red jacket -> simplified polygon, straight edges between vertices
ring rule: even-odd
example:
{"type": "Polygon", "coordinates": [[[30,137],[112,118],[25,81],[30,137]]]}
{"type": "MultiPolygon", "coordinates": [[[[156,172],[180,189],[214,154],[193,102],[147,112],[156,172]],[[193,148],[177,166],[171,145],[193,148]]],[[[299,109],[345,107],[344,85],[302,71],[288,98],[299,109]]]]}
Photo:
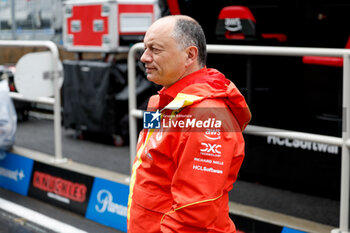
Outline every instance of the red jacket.
{"type": "Polygon", "coordinates": [[[162,114],[162,128],[153,130],[145,129],[140,132],[137,151],[132,173],[128,209],[128,233],[179,232],[219,232],[232,233],[236,232],[235,227],[228,214],[228,193],[236,179],[244,157],[244,141],[242,132],[252,117],[244,98],[232,82],[225,78],[223,74],[214,69],[204,68],[183,78],[167,89],[162,89],[157,96],[151,97],[148,108],[150,110],[160,109],[162,114]]]}

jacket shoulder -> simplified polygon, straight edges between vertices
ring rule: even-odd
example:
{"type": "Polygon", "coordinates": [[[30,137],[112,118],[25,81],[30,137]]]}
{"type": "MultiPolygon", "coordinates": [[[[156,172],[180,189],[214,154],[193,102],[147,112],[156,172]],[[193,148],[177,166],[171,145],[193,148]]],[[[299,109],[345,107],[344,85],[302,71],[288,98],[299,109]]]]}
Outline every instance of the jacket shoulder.
{"type": "Polygon", "coordinates": [[[228,105],[226,104],[224,99],[216,98],[218,99],[206,99],[188,107],[187,109],[185,108],[183,113],[189,115],[193,118],[199,119],[203,121],[220,121],[222,125],[222,130],[232,132],[241,132],[239,125],[236,118],[228,105]]]}
{"type": "Polygon", "coordinates": [[[153,111],[158,108],[159,103],[159,99],[160,99],[159,95],[154,95],[150,97],[148,102],[147,109],[149,111],[153,111]]]}

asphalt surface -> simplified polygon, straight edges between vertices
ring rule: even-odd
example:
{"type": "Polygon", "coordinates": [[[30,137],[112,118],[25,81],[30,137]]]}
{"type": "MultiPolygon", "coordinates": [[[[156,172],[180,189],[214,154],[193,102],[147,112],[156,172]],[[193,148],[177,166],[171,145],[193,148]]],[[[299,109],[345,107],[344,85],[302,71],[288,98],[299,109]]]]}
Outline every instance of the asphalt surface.
{"type": "MultiPolygon", "coordinates": [[[[339,201],[316,197],[260,185],[238,180],[230,194],[230,200],[239,203],[257,207],[293,216],[336,227],[339,223],[339,201]]],[[[62,128],[63,148],[63,156],[75,161],[103,168],[123,174],[130,174],[129,169],[130,165],[129,150],[128,146],[118,147],[88,140],[83,140],[77,139],[74,130],[62,128]]],[[[16,135],[16,145],[53,155],[54,153],[53,120],[38,119],[31,117],[27,122],[19,122],[16,135]]]]}
{"type": "Polygon", "coordinates": [[[3,233],[49,233],[53,232],[49,230],[41,227],[33,223],[27,221],[27,220],[4,211],[0,210],[0,232],[3,233]]]}
{"type": "MultiPolygon", "coordinates": [[[[77,162],[99,167],[124,174],[130,174],[130,168],[129,147],[127,146],[117,147],[108,142],[109,143],[101,143],[99,137],[94,140],[82,140],[78,139],[75,130],[62,128],[62,150],[63,156],[77,162]]],[[[17,126],[15,145],[42,152],[50,155],[54,155],[54,126],[52,120],[39,119],[32,117],[27,121],[19,122],[17,126]]]]}

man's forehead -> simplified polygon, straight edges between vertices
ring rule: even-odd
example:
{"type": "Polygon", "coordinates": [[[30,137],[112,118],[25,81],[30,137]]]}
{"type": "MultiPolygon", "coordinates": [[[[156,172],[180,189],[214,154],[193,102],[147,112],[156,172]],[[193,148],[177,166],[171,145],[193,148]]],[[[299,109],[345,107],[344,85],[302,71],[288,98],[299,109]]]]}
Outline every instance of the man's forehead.
{"type": "Polygon", "coordinates": [[[174,25],[170,23],[166,23],[165,20],[161,20],[159,23],[158,21],[151,25],[147,31],[146,34],[152,34],[165,35],[169,35],[173,30],[174,25]]]}
{"type": "Polygon", "coordinates": [[[151,44],[155,44],[162,45],[166,44],[169,40],[173,40],[173,38],[171,35],[171,31],[167,30],[150,30],[148,31],[147,31],[145,36],[144,39],[144,43],[151,44]]]}
{"type": "Polygon", "coordinates": [[[149,35],[146,34],[145,38],[144,39],[144,43],[148,44],[149,45],[162,45],[162,46],[166,45],[168,41],[175,40],[169,35],[161,35],[157,34],[149,35]]]}
{"type": "Polygon", "coordinates": [[[170,28],[175,24],[176,20],[176,18],[172,17],[165,17],[161,18],[155,21],[150,27],[151,28],[155,27],[158,28],[156,27],[165,28],[170,28]]]}

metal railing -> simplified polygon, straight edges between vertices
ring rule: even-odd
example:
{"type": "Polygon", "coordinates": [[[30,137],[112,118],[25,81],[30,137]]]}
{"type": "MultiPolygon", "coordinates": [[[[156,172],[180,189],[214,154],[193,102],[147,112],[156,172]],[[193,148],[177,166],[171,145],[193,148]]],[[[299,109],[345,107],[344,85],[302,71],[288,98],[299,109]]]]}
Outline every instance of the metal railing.
{"type": "MultiPolygon", "coordinates": [[[[287,56],[320,56],[343,57],[343,108],[345,112],[342,118],[343,125],[342,138],[286,130],[249,125],[243,133],[261,136],[277,136],[286,138],[304,140],[330,144],[342,147],[341,172],[341,186],[340,209],[340,214],[339,229],[332,230],[332,233],[344,233],[349,232],[349,175],[350,155],[349,151],[350,145],[350,114],[345,113],[350,107],[350,50],[346,49],[307,48],[295,47],[281,47],[259,46],[243,46],[221,45],[207,45],[207,49],[208,53],[225,54],[256,55],[287,56]]],[[[128,74],[129,108],[129,123],[130,145],[130,166],[132,166],[136,153],[137,131],[137,118],[142,118],[143,111],[137,109],[136,88],[136,84],[135,80],[136,74],[136,66],[135,57],[136,53],[144,49],[143,43],[136,43],[130,50],[128,56],[128,74]]]]}
{"type": "Polygon", "coordinates": [[[45,97],[37,98],[28,98],[24,97],[19,93],[10,93],[10,96],[15,99],[26,101],[46,104],[54,106],[54,134],[55,152],[55,156],[52,162],[58,163],[67,161],[62,156],[62,144],[61,121],[61,114],[60,107],[61,109],[60,96],[60,91],[58,79],[58,69],[57,65],[59,60],[59,54],[58,49],[56,44],[51,41],[32,41],[10,40],[0,40],[0,47],[8,46],[15,47],[46,47],[51,51],[52,55],[52,61],[53,73],[54,77],[53,80],[54,98],[45,97]]]}

